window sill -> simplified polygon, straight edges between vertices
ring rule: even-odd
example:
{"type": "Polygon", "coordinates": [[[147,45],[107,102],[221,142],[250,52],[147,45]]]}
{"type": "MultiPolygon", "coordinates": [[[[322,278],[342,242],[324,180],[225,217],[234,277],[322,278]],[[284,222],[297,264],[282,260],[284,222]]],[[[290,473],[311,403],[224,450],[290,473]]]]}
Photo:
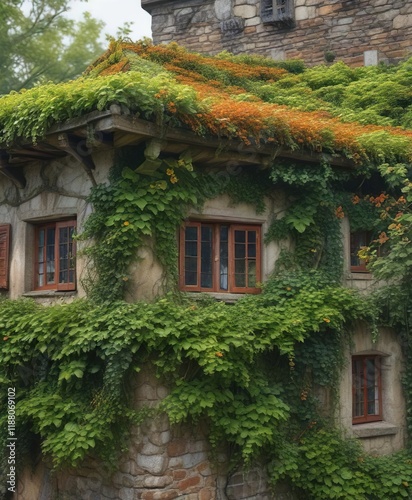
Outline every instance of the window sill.
{"type": "Polygon", "coordinates": [[[383,421],[378,422],[374,422],[361,424],[352,425],[352,430],[355,437],[362,438],[367,438],[384,436],[397,434],[398,430],[398,426],[383,421]]]}
{"type": "Polygon", "coordinates": [[[369,281],[373,279],[372,273],[368,272],[349,272],[347,276],[347,279],[350,280],[367,280],[369,281]]]}
{"type": "Polygon", "coordinates": [[[186,292],[187,296],[195,300],[200,300],[204,298],[212,298],[218,301],[221,301],[227,303],[234,303],[249,294],[243,293],[231,293],[209,292],[186,292]]]}
{"type": "Polygon", "coordinates": [[[60,297],[68,297],[77,295],[77,291],[68,291],[48,290],[35,290],[37,291],[32,291],[21,294],[25,297],[39,298],[60,297]]]}

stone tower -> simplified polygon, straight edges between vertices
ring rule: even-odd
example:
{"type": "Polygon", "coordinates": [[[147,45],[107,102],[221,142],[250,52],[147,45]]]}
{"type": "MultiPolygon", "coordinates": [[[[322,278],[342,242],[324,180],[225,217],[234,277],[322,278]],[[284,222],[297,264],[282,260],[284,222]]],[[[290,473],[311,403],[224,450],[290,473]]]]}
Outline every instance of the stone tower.
{"type": "Polygon", "coordinates": [[[213,54],[225,50],[235,53],[259,53],[278,60],[294,58],[302,59],[308,64],[315,64],[327,61],[342,60],[352,65],[376,64],[380,61],[395,62],[412,54],[412,2],[402,0],[288,0],[142,0],[142,7],[152,15],[153,38],[155,43],[165,43],[174,41],[194,51],[213,54]]]}

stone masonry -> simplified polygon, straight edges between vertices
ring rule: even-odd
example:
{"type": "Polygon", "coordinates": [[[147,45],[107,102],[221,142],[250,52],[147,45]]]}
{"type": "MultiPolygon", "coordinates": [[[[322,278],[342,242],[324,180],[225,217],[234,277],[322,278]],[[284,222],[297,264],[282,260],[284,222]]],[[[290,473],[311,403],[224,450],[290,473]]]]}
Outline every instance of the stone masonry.
{"type": "MultiPolygon", "coordinates": [[[[115,470],[109,473],[94,459],[89,458],[81,468],[56,474],[52,474],[45,463],[39,463],[34,473],[29,466],[19,478],[18,492],[15,496],[15,500],[107,500],[172,500],[176,498],[187,500],[269,500],[273,497],[269,490],[263,466],[248,470],[229,471],[228,458],[223,449],[212,458],[210,448],[206,436],[207,430],[204,424],[196,424],[188,426],[171,426],[165,415],[161,415],[132,430],[128,451],[123,456],[115,470]]],[[[131,385],[135,407],[154,406],[167,395],[168,391],[166,387],[160,384],[150,369],[144,368],[131,385]]],[[[288,499],[293,497],[280,495],[274,497],[280,499],[288,499]]]]}
{"type": "Polygon", "coordinates": [[[342,60],[351,65],[375,64],[380,61],[395,62],[412,54],[412,3],[401,0],[332,0],[328,2],[320,0],[293,0],[294,23],[290,25],[275,23],[263,23],[260,15],[261,1],[255,0],[142,0],[142,7],[152,15],[153,38],[155,43],[176,42],[194,51],[214,54],[225,50],[235,53],[252,53],[265,55],[277,60],[298,58],[312,64],[342,60]]]}

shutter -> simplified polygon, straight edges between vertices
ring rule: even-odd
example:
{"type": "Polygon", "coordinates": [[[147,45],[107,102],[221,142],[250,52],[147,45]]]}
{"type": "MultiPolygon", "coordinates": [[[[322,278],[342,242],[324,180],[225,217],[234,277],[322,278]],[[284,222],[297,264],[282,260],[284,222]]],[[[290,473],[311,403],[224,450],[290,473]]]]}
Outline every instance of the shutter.
{"type": "Polygon", "coordinates": [[[4,224],[0,226],[0,289],[8,289],[9,283],[9,258],[10,236],[10,224],[4,224]]]}
{"type": "Polygon", "coordinates": [[[261,0],[261,18],[263,23],[270,23],[285,27],[292,27],[294,24],[294,7],[293,0],[261,0]]]}
{"type": "Polygon", "coordinates": [[[263,23],[270,23],[274,21],[273,12],[273,0],[261,0],[261,18],[263,23]]]}

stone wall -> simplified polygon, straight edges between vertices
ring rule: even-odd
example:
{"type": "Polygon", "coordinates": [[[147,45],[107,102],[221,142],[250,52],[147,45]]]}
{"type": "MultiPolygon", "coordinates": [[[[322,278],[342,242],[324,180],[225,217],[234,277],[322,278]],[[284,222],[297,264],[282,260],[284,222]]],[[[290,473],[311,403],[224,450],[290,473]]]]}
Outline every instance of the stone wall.
{"type": "MultiPolygon", "coordinates": [[[[240,470],[229,474],[228,458],[224,449],[212,459],[210,447],[206,438],[206,428],[204,424],[185,426],[171,426],[166,416],[162,415],[150,420],[140,427],[132,430],[128,451],[124,454],[115,471],[109,473],[95,460],[89,459],[86,464],[79,469],[53,475],[45,462],[38,463],[35,473],[30,466],[18,478],[18,492],[15,496],[15,500],[118,500],[171,500],[178,498],[189,500],[268,500],[272,498],[293,498],[283,495],[273,497],[269,490],[263,466],[246,471],[240,470]]],[[[167,388],[159,383],[150,369],[145,368],[136,377],[130,388],[134,395],[134,406],[138,408],[144,405],[154,406],[168,393],[167,388]]]]}
{"type": "Polygon", "coordinates": [[[316,64],[325,62],[325,53],[329,59],[342,60],[352,65],[372,64],[381,61],[393,62],[406,57],[412,53],[412,3],[401,0],[333,0],[326,2],[319,0],[294,0],[294,25],[290,27],[277,24],[263,24],[260,15],[260,0],[142,0],[142,5],[152,16],[152,26],[154,43],[164,43],[174,41],[195,51],[215,54],[225,49],[234,53],[259,53],[273,58],[277,60],[295,58],[303,59],[307,64],[316,64]]]}

